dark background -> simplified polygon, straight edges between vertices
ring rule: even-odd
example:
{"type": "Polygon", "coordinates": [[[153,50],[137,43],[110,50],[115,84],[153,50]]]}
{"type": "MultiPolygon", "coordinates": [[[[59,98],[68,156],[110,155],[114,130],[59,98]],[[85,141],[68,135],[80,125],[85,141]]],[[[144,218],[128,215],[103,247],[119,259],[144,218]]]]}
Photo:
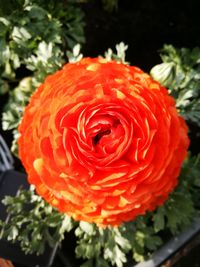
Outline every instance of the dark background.
{"type": "Polygon", "coordinates": [[[136,65],[148,72],[152,67],[160,62],[158,50],[162,48],[164,44],[171,44],[177,47],[185,47],[192,48],[196,46],[200,46],[200,0],[194,0],[183,1],[171,0],[119,0],[118,6],[118,10],[111,13],[104,11],[101,6],[101,1],[91,1],[90,3],[82,5],[86,15],[86,25],[85,29],[86,35],[86,43],[83,49],[84,56],[96,56],[100,54],[103,55],[105,50],[107,50],[110,46],[113,50],[116,44],[122,41],[129,45],[126,58],[132,65],[136,65]]]}

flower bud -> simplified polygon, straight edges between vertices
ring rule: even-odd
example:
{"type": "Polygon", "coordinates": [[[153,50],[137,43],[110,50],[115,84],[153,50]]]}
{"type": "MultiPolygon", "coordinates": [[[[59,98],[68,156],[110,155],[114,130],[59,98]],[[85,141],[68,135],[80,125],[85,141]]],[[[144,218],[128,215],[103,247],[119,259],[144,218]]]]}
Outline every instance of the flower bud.
{"type": "Polygon", "coordinates": [[[163,86],[168,87],[170,86],[174,78],[175,72],[175,66],[173,62],[169,62],[167,63],[162,63],[155,66],[151,69],[150,74],[154,80],[155,80],[162,84],[163,86]]]}

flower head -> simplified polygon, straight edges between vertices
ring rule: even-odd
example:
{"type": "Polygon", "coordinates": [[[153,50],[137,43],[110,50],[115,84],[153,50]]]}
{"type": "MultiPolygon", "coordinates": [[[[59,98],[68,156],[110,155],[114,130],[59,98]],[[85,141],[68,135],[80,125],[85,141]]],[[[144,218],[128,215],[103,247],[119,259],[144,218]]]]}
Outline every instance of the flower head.
{"type": "Polygon", "coordinates": [[[109,62],[102,58],[85,58],[78,62],[66,64],[63,69],[47,77],[45,81],[34,93],[25,111],[19,130],[21,134],[19,141],[19,150],[21,159],[26,169],[30,183],[35,185],[37,192],[56,208],[78,220],[97,223],[99,225],[118,225],[122,222],[132,220],[137,216],[154,209],[165,201],[176,185],[182,162],[186,156],[189,141],[187,135],[187,128],[185,122],[177,113],[174,100],[163,87],[138,68],[111,61],[109,62]]]}

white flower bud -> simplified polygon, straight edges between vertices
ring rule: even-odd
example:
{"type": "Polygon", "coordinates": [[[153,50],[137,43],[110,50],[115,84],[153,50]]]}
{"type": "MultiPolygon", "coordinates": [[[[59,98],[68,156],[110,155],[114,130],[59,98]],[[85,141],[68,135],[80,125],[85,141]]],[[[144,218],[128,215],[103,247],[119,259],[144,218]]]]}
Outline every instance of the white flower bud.
{"type": "Polygon", "coordinates": [[[173,62],[168,62],[170,63],[162,63],[155,66],[151,69],[150,74],[154,80],[158,81],[160,84],[166,87],[170,86],[174,78],[175,70],[175,66],[173,62]]]}

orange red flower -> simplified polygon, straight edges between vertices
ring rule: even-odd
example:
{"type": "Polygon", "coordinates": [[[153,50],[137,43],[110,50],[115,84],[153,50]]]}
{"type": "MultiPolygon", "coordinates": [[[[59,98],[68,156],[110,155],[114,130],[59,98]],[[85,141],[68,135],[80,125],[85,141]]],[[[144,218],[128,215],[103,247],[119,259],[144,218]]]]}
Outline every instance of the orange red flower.
{"type": "Polygon", "coordinates": [[[47,77],[45,81],[36,91],[31,98],[29,104],[26,108],[19,130],[21,134],[19,141],[19,153],[28,175],[29,182],[35,185],[38,193],[61,212],[65,212],[76,220],[82,220],[104,226],[109,225],[118,225],[123,222],[131,220],[147,211],[153,210],[164,202],[177,184],[177,180],[189,143],[186,124],[176,111],[174,99],[168,95],[167,90],[138,68],[111,61],[109,62],[102,58],[85,58],[78,62],[66,64],[63,69],[47,77]]]}

